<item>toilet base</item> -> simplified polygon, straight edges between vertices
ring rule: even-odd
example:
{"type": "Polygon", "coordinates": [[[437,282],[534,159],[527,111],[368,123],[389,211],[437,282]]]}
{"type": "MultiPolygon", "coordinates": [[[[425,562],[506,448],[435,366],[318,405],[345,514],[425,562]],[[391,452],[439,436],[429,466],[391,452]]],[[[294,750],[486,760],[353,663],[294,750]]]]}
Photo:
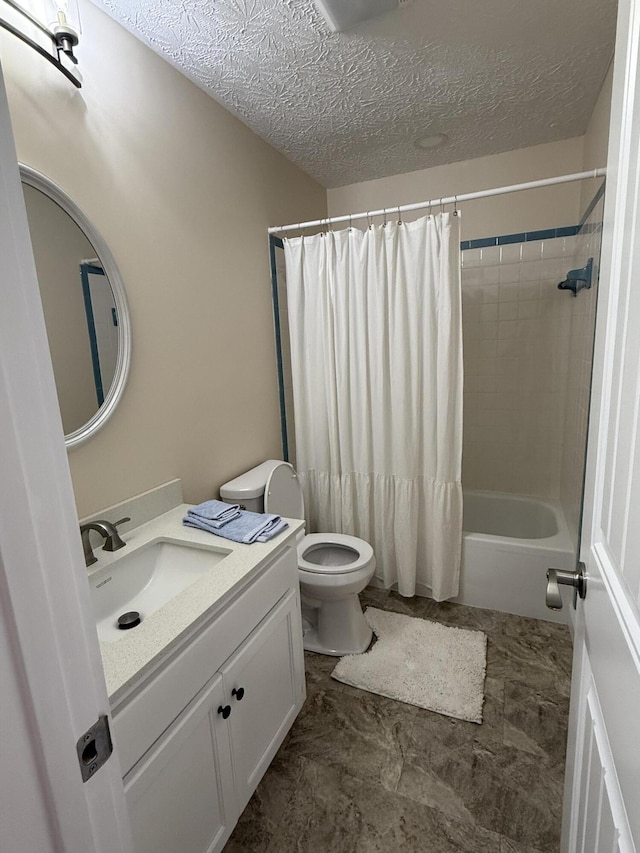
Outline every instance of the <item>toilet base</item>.
{"type": "Polygon", "coordinates": [[[303,646],[305,650],[336,657],[351,654],[359,654],[367,651],[373,636],[373,632],[365,620],[357,594],[350,594],[344,598],[332,601],[323,601],[320,607],[313,611],[314,623],[305,628],[303,638],[303,646]]]}
{"type": "Polygon", "coordinates": [[[348,654],[357,654],[365,652],[370,644],[373,634],[371,633],[366,643],[362,648],[346,650],[334,650],[324,647],[318,640],[317,629],[311,629],[304,637],[303,646],[305,650],[316,653],[331,656],[341,657],[348,654]]]}

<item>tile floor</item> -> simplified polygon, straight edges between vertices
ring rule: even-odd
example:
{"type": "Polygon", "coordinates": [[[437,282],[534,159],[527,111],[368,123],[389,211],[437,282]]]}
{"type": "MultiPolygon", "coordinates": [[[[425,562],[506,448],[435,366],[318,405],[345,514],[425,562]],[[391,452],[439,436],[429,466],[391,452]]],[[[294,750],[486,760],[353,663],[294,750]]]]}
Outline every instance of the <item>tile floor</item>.
{"type": "Polygon", "coordinates": [[[568,630],[560,625],[420,598],[406,599],[385,591],[368,589],[361,597],[364,604],[462,627],[481,629],[488,634],[488,661],[483,725],[467,723],[349,687],[330,678],[336,659],[306,653],[308,700],[225,847],[224,853],[388,853],[399,851],[427,853],[558,853],[572,649],[568,630]]]}

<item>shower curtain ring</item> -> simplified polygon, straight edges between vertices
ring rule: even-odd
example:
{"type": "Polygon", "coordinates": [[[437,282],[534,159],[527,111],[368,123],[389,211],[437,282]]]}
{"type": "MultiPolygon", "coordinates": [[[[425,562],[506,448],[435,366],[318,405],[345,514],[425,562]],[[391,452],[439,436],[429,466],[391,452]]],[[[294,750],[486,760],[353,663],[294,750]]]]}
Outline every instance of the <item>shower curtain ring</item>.
{"type": "Polygon", "coordinates": [[[366,212],[368,228],[370,229],[372,225],[369,211],[366,212]]]}
{"type": "Polygon", "coordinates": [[[457,217],[458,216],[457,201],[457,195],[454,195],[454,206],[453,215],[457,217]]]}
{"type": "Polygon", "coordinates": [[[383,228],[386,227],[387,221],[387,213],[386,208],[383,208],[383,228]]]}
{"type": "Polygon", "coordinates": [[[398,205],[398,225],[402,225],[402,219],[400,205],[398,205]]]}
{"type": "Polygon", "coordinates": [[[352,228],[352,216],[350,213],[348,216],[348,227],[350,231],[352,228]]]}
{"type": "Polygon", "coordinates": [[[445,211],[443,200],[442,196],[440,199],[440,211],[441,215],[443,215],[445,211]]]}

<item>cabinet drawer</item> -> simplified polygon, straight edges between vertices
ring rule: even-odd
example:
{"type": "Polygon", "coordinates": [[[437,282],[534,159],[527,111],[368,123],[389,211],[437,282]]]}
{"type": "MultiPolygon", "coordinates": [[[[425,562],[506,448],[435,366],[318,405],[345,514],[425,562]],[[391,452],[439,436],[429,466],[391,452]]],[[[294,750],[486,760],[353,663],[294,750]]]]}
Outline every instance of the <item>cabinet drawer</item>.
{"type": "Polygon", "coordinates": [[[288,546],[244,588],[195,636],[185,639],[182,646],[160,664],[157,670],[147,677],[138,689],[114,709],[112,729],[120,760],[123,774],[127,773],[161,735],[217,670],[288,590],[297,587],[297,562],[295,548],[288,546]]]}

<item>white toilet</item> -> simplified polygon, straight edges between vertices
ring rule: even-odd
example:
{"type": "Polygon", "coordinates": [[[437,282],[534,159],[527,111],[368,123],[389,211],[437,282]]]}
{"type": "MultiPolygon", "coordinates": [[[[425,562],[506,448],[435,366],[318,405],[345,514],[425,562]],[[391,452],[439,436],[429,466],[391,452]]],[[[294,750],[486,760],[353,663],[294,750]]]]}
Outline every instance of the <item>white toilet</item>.
{"type": "MultiPolygon", "coordinates": [[[[375,559],[372,547],[365,541],[353,536],[335,533],[304,534],[300,533],[297,547],[305,649],[323,654],[339,656],[364,652],[372,640],[372,632],[364,618],[357,594],[368,585],[375,571],[375,559]]],[[[276,460],[268,460],[220,487],[221,500],[231,503],[238,503],[249,511],[274,513],[286,517],[304,519],[304,505],[302,491],[294,468],[288,463],[276,460]]]]}

